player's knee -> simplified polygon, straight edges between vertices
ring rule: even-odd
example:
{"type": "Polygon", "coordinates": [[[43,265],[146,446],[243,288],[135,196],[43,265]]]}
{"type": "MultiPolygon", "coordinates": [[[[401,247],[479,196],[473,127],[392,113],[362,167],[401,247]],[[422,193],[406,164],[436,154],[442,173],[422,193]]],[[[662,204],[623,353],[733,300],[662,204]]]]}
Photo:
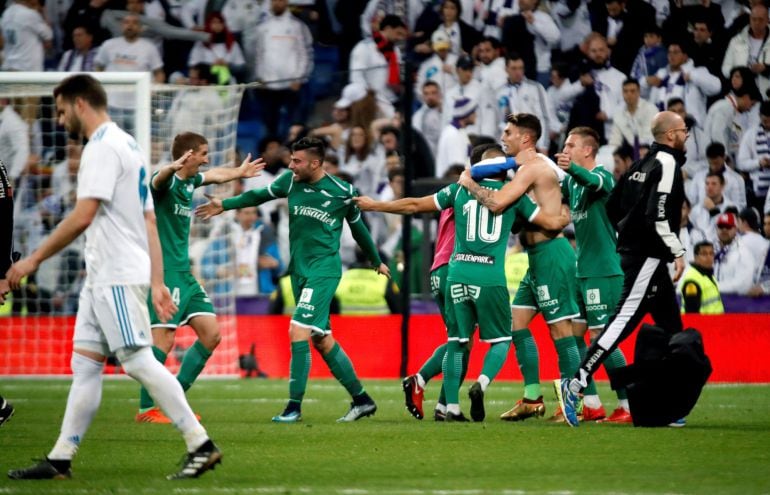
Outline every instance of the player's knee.
{"type": "Polygon", "coordinates": [[[160,364],[154,357],[149,347],[142,347],[138,348],[121,348],[116,351],[117,356],[125,372],[131,377],[141,381],[144,371],[155,364],[160,364]]]}
{"type": "Polygon", "coordinates": [[[104,364],[103,360],[96,360],[90,357],[84,355],[74,351],[71,358],[71,368],[74,375],[102,375],[104,364]]]}
{"type": "Polygon", "coordinates": [[[335,342],[334,338],[330,335],[325,335],[322,337],[314,337],[312,340],[313,345],[317,351],[323,354],[328,354],[334,346],[335,342]]]}

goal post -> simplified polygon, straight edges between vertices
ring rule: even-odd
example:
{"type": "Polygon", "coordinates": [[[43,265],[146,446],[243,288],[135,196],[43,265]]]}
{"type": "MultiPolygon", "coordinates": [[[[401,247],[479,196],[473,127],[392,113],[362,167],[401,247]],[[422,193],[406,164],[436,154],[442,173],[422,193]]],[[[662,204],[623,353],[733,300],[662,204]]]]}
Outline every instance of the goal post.
{"type": "MultiPolygon", "coordinates": [[[[77,177],[82,143],[72,140],[57,122],[53,90],[58,83],[72,73],[50,72],[0,72],[0,159],[5,163],[14,184],[14,248],[25,256],[33,251],[74,206],[77,177]]],[[[171,146],[175,134],[187,131],[203,134],[209,142],[209,167],[238,166],[240,159],[236,150],[237,125],[244,85],[220,86],[153,85],[150,73],[95,72],[90,74],[105,85],[111,117],[137,140],[153,170],[171,161],[171,146]],[[122,121],[114,113],[112,96],[120,93],[122,108],[130,110],[130,118],[122,121]]],[[[13,293],[8,303],[0,307],[0,375],[69,375],[70,338],[79,293],[84,279],[83,236],[42,265],[28,280],[22,289],[13,293]]],[[[192,271],[211,298],[217,314],[222,341],[205,367],[204,375],[238,375],[237,319],[235,313],[235,250],[228,234],[232,229],[232,216],[222,215],[213,222],[204,222],[193,217],[189,242],[192,271]]],[[[179,328],[167,365],[176,373],[184,353],[197,339],[190,327],[179,328]]],[[[196,189],[192,206],[205,202],[204,192],[226,197],[235,193],[235,183],[196,189]]],[[[244,154],[257,150],[240,150],[244,154]]]]}

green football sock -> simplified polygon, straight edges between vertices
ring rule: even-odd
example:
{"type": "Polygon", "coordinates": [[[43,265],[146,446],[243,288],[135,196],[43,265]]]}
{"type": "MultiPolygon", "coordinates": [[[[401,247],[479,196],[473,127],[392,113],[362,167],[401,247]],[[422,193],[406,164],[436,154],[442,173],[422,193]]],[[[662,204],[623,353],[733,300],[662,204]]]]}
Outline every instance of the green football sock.
{"type": "Polygon", "coordinates": [[[493,343],[492,344],[485,357],[481,373],[492,381],[499,372],[506,361],[511,343],[510,341],[506,341],[493,343]]]}
{"type": "Polygon", "coordinates": [[[562,378],[571,378],[576,372],[580,365],[580,354],[579,354],[575,339],[573,336],[569,336],[554,340],[554,344],[556,348],[560,373],[562,378]]]}
{"type": "Polygon", "coordinates": [[[192,346],[186,351],[178,373],[177,378],[185,391],[189,389],[195,381],[204,368],[206,363],[212,354],[199,340],[196,340],[192,346]]]}
{"type": "MultiPolygon", "coordinates": [[[[576,336],[575,340],[579,355],[581,363],[585,357],[587,353],[587,347],[585,342],[584,337],[580,337],[576,336]]],[[[588,386],[584,390],[584,395],[598,395],[597,389],[593,378],[589,378],[588,382],[588,386]]]]}
{"type": "Polygon", "coordinates": [[[443,344],[435,349],[432,355],[423,365],[418,372],[423,378],[427,382],[434,377],[441,373],[443,359],[446,352],[446,344],[443,344]]]}
{"type": "MultiPolygon", "coordinates": [[[[462,362],[462,370],[460,378],[460,385],[462,385],[467,374],[469,359],[469,349],[468,352],[463,353],[462,362]]],[[[445,386],[443,382],[442,384],[438,401],[439,404],[446,405],[445,386]]],[[[444,354],[446,357],[446,344],[443,346],[445,347],[444,354]]],[[[445,357],[442,361],[442,369],[443,367],[443,363],[445,357]]]]}
{"type": "MultiPolygon", "coordinates": [[[[604,362],[605,369],[609,370],[621,368],[626,366],[626,360],[623,353],[620,348],[616,348],[613,352],[610,353],[604,362]]],[[[627,393],[625,388],[622,388],[615,391],[619,400],[624,400],[628,398],[627,393]]]]}
{"type": "Polygon", "coordinates": [[[459,390],[463,372],[463,368],[464,354],[467,354],[467,345],[463,346],[457,341],[451,341],[447,343],[446,358],[443,363],[444,389],[446,404],[459,404],[459,390]]]}
{"type": "Polygon", "coordinates": [[[512,339],[519,368],[524,380],[524,398],[532,400],[536,400],[541,396],[539,374],[539,357],[537,345],[529,329],[525,328],[512,331],[512,339]]]}
{"type": "Polygon", "coordinates": [[[335,342],[334,346],[329,353],[323,356],[330,370],[334,376],[345,388],[352,397],[358,396],[365,391],[356,374],[351,361],[339,344],[335,342]]]}
{"type": "Polygon", "coordinates": [[[289,400],[292,402],[301,403],[303,399],[306,388],[311,365],[311,359],[310,346],[308,341],[291,342],[290,378],[289,383],[289,400]]]}
{"type": "MultiPolygon", "coordinates": [[[[140,413],[146,412],[148,410],[154,408],[154,401],[147,390],[142,386],[140,390],[140,413]]],[[[161,364],[165,364],[167,358],[167,354],[160,349],[155,346],[152,346],[152,351],[154,356],[161,364]]]]}

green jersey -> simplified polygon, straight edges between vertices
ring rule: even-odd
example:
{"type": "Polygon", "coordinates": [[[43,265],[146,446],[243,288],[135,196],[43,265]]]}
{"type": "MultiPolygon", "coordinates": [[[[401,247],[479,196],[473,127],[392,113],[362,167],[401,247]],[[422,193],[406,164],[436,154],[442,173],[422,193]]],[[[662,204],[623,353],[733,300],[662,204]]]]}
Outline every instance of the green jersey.
{"type": "Polygon", "coordinates": [[[253,190],[223,201],[223,207],[227,210],[249,206],[255,206],[276,198],[288,198],[289,218],[290,263],[288,269],[290,273],[303,277],[341,277],[341,263],[339,252],[343,221],[347,221],[356,240],[373,263],[378,266],[381,262],[375,246],[365,226],[359,209],[351,199],[358,194],[352,185],[328,174],[315,183],[295,182],[291,171],[287,171],[266,187],[253,190]]]}
{"type": "MultiPolygon", "coordinates": [[[[203,183],[203,173],[198,173],[193,178],[181,179],[175,173],[160,190],[151,185],[151,193],[153,198],[158,232],[162,250],[164,271],[190,271],[189,250],[189,238],[191,219],[193,215],[192,204],[193,191],[203,183]]],[[[158,172],[152,175],[153,180],[158,172]]]]}
{"type": "MultiPolygon", "coordinates": [[[[517,217],[521,216],[530,221],[537,215],[539,208],[528,196],[524,195],[501,213],[495,214],[482,205],[464,188],[454,182],[434,194],[434,200],[440,209],[455,208],[455,241],[453,253],[449,264],[448,281],[481,286],[497,286],[506,287],[505,258],[508,236],[517,217]]],[[[501,181],[486,179],[480,182],[481,187],[498,190],[506,183],[501,181]]]]}
{"type": "Polygon", "coordinates": [[[610,276],[623,274],[616,248],[617,234],[607,215],[606,202],[615,184],[613,175],[602,166],[598,164],[591,172],[571,162],[566,179],[562,183],[562,195],[568,199],[575,230],[577,253],[577,278],[610,276]]]}

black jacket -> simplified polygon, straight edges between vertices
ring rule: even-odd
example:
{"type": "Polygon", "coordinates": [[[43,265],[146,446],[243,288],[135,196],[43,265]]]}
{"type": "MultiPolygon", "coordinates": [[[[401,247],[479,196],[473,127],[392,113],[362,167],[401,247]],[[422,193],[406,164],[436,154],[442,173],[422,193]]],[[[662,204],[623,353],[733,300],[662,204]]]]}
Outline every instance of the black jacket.
{"type": "Polygon", "coordinates": [[[13,261],[13,244],[12,240],[13,230],[13,210],[14,208],[11,183],[2,161],[0,161],[0,279],[4,278],[13,261]]]}
{"type": "Polygon", "coordinates": [[[681,167],[685,160],[684,153],[659,143],[653,143],[647,155],[633,164],[629,170],[623,175],[611,194],[606,205],[607,212],[618,233],[618,253],[630,255],[656,258],[668,262],[684,254],[685,251],[678,237],[684,193],[681,167]]]}

